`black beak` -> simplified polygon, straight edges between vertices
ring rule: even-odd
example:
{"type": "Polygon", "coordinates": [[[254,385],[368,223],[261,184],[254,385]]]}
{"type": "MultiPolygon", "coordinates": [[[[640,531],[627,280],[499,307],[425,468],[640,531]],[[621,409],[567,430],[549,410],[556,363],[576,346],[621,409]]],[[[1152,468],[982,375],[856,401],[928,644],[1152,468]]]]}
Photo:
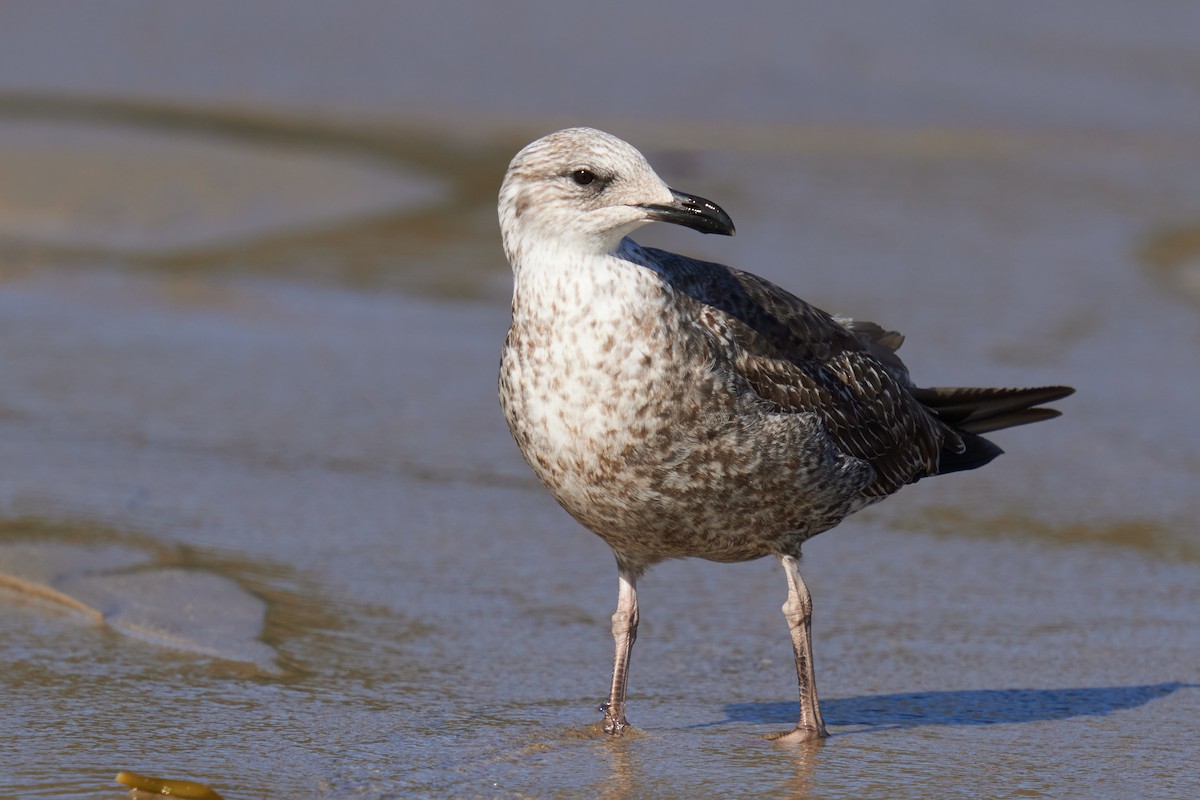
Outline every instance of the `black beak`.
{"type": "Polygon", "coordinates": [[[672,189],[673,201],[668,204],[655,204],[641,206],[649,212],[650,219],[682,225],[707,234],[718,234],[731,236],[735,234],[734,223],[726,212],[714,203],[703,198],[677,191],[672,189]]]}

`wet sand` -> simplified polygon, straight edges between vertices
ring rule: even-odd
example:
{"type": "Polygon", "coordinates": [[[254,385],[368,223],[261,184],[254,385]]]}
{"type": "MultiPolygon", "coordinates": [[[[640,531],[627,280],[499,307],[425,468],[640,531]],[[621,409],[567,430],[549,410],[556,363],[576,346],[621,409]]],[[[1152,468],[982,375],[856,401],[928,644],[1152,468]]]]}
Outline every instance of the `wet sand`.
{"type": "MultiPolygon", "coordinates": [[[[0,796],[118,797],[117,770],[204,781],[228,797],[1195,797],[1200,791],[1192,750],[1200,702],[1200,558],[1196,397],[1200,390],[1200,299],[1194,231],[1200,218],[1200,153],[1180,116],[1150,128],[1135,103],[1120,126],[1067,125],[1040,106],[1071,78],[1056,73],[1012,127],[944,123],[934,105],[918,126],[898,112],[884,128],[848,116],[831,125],[753,115],[743,126],[673,122],[646,111],[608,126],[644,149],[669,183],[720,201],[738,223],[738,238],[718,241],[684,231],[645,229],[639,241],[748,267],[833,311],[875,319],[908,335],[903,354],[921,382],[1077,386],[1061,420],[995,435],[1007,454],[984,470],[923,482],[808,544],[804,570],[814,594],[817,677],[832,738],[813,747],[783,748],[760,738],[795,722],[794,673],[782,614],[786,583],[776,564],[664,563],[645,579],[628,715],[642,734],[612,741],[596,732],[610,667],[616,576],[609,550],[557,508],[522,464],[495,403],[495,373],[507,319],[508,279],[494,220],[494,190],[515,148],[557,124],[550,114],[507,127],[484,115],[471,131],[332,110],[316,119],[298,109],[141,98],[0,97],[0,638],[0,796]]],[[[1107,88],[1113,103],[1137,91],[1144,66],[1107,88]]],[[[1186,57],[1164,38],[1161,65],[1186,57]]],[[[1074,110],[1086,114],[1107,105],[1090,96],[1074,110]]]]}

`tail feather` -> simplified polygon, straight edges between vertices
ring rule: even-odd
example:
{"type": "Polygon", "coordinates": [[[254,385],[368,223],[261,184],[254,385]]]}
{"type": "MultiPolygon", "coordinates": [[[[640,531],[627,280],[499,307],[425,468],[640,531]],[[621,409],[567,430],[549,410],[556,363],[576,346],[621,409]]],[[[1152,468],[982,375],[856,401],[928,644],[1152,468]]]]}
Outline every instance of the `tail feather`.
{"type": "Polygon", "coordinates": [[[1013,410],[976,420],[969,420],[957,426],[961,430],[976,434],[982,434],[997,430],[1046,420],[1061,416],[1061,412],[1055,409],[1039,407],[1013,410]]]}
{"type": "Polygon", "coordinates": [[[987,463],[1004,451],[979,434],[1058,417],[1061,412],[1041,405],[1072,395],[1075,389],[1062,386],[1050,386],[1024,389],[952,388],[911,389],[913,395],[945,424],[960,434],[964,447],[963,452],[943,451],[939,465],[939,474],[976,468],[987,463]]]}
{"type": "Polygon", "coordinates": [[[915,388],[911,391],[916,399],[936,414],[942,421],[951,426],[974,432],[982,432],[973,428],[974,424],[986,424],[985,430],[991,430],[1039,421],[1048,417],[1034,415],[1027,419],[1015,414],[1007,424],[987,423],[1018,411],[1032,410],[1036,407],[1068,396],[1074,392],[1072,388],[1060,386],[1051,386],[1025,389],[1002,388],[998,389],[978,388],[915,388]]]}

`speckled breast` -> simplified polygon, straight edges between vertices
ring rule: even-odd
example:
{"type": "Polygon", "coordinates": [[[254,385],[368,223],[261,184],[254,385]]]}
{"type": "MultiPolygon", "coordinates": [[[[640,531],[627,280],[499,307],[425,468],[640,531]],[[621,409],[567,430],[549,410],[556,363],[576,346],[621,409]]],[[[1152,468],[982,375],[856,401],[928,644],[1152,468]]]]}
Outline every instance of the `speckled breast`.
{"type": "Polygon", "coordinates": [[[835,455],[815,439],[812,421],[795,414],[771,414],[760,400],[732,385],[733,377],[714,367],[714,355],[704,337],[671,329],[670,324],[687,324],[667,294],[652,295],[643,288],[636,303],[565,303],[558,309],[525,306],[529,298],[518,295],[501,363],[500,396],[506,419],[525,460],[562,506],[624,556],[645,562],[692,555],[727,562],[795,551],[801,540],[837,523],[849,510],[844,499],[820,490],[839,469],[835,455]]]}

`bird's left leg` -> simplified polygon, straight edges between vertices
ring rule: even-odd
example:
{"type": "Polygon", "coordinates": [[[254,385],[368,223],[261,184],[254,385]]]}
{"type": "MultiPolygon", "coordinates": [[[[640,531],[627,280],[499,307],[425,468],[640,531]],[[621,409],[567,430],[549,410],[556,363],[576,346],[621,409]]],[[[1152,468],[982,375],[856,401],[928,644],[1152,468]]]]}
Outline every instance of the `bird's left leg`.
{"type": "Polygon", "coordinates": [[[604,731],[618,736],[628,724],[625,716],[626,694],[630,658],[638,627],[638,610],[636,590],[636,573],[619,565],[619,585],[618,606],[612,617],[612,630],[615,642],[615,657],[611,688],[608,702],[601,707],[604,712],[604,731]]]}
{"type": "Polygon", "coordinates": [[[789,585],[788,597],[782,609],[790,629],[795,657],[800,701],[800,717],[795,730],[768,737],[781,741],[804,741],[824,738],[828,736],[819,708],[816,688],[811,639],[811,625],[812,607],[811,596],[799,571],[798,558],[784,555],[781,559],[789,585]]]}

